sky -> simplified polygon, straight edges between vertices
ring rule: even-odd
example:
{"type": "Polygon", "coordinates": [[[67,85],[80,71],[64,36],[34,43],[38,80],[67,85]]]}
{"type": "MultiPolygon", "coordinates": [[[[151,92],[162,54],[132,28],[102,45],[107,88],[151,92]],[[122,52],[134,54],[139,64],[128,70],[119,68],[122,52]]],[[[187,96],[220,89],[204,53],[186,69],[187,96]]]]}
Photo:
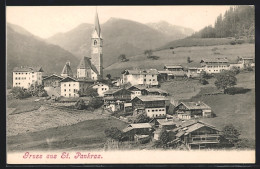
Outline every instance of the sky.
{"type": "Polygon", "coordinates": [[[145,23],[162,21],[166,21],[174,25],[177,25],[194,29],[192,30],[198,31],[208,25],[214,25],[216,19],[219,14],[224,14],[225,12],[231,6],[171,6],[167,5],[167,6],[96,6],[8,6],[6,12],[6,20],[7,22],[21,26],[33,34],[42,38],[47,38],[59,32],[66,32],[74,28],[83,23],[94,23],[94,19],[96,8],[98,12],[99,18],[101,24],[105,22],[112,17],[133,20],[141,23],[145,23]]]}

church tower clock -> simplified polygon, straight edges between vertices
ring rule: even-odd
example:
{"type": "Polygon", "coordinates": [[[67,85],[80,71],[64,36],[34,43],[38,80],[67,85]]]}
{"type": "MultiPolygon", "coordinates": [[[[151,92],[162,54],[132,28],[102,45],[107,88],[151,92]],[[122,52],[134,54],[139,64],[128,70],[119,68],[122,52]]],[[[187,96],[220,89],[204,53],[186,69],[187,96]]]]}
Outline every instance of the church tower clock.
{"type": "Polygon", "coordinates": [[[99,20],[97,12],[96,11],[95,19],[94,28],[91,39],[91,62],[93,66],[94,69],[96,69],[96,71],[92,71],[93,77],[92,75],[92,79],[96,80],[99,79],[103,79],[103,53],[102,51],[103,41],[101,33],[101,29],[100,27],[99,20]]]}

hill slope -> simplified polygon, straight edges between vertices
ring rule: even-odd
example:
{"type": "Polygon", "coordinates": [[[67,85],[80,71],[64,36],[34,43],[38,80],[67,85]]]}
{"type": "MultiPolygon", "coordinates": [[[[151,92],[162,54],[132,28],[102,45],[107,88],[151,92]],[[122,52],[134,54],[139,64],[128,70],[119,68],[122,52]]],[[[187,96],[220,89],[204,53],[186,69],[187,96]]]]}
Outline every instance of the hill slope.
{"type": "Polygon", "coordinates": [[[173,25],[165,21],[158,21],[160,22],[148,23],[147,24],[148,26],[154,29],[159,31],[160,32],[172,37],[175,39],[179,39],[192,35],[193,32],[194,34],[194,30],[190,28],[186,28],[181,26],[173,25]]]}
{"type": "Polygon", "coordinates": [[[41,65],[46,73],[44,74],[55,73],[60,74],[64,65],[67,60],[70,60],[74,73],[77,65],[79,61],[74,55],[58,46],[47,43],[38,39],[27,31],[19,28],[17,25],[15,31],[12,26],[7,25],[7,86],[12,86],[12,71],[14,67],[19,66],[24,66],[28,65],[33,66],[41,65]],[[16,32],[17,29],[21,31],[16,32]]]}
{"type": "MultiPolygon", "coordinates": [[[[126,56],[130,56],[142,53],[147,49],[153,49],[163,45],[164,44],[177,38],[175,38],[152,28],[144,24],[128,20],[115,18],[111,18],[105,23],[101,26],[104,43],[103,51],[104,55],[104,66],[106,67],[110,65],[115,62],[120,54],[125,54],[126,56]]],[[[74,54],[79,57],[90,54],[90,50],[91,34],[94,27],[90,24],[82,24],[77,27],[69,32],[57,34],[47,39],[48,42],[58,45],[74,54]]]]}

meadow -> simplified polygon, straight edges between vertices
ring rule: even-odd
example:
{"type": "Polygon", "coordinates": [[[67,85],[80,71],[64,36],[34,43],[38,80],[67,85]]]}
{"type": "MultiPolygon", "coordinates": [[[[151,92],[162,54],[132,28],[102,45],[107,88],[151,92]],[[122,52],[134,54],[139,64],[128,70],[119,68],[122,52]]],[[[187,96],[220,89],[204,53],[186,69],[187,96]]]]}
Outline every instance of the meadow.
{"type": "Polygon", "coordinates": [[[143,68],[154,68],[159,70],[163,70],[163,66],[166,64],[181,64],[186,67],[187,63],[187,56],[195,63],[199,63],[203,58],[215,58],[219,57],[222,58],[226,57],[233,62],[237,60],[237,56],[244,57],[255,57],[255,44],[251,44],[245,43],[246,44],[234,45],[226,45],[204,46],[183,47],[179,47],[174,49],[167,49],[153,52],[153,56],[159,56],[159,59],[157,60],[148,59],[146,55],[142,54],[130,57],[126,57],[130,60],[127,62],[117,62],[108,67],[104,69],[105,75],[110,74],[114,77],[120,77],[121,73],[124,69],[143,68]],[[174,55],[173,53],[174,50],[174,55]]]}

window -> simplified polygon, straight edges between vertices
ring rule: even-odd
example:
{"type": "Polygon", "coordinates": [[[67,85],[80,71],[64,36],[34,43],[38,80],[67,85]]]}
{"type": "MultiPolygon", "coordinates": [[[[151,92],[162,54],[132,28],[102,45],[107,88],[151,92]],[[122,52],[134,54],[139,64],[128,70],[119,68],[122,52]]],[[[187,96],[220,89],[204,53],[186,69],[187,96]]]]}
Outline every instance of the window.
{"type": "Polygon", "coordinates": [[[154,77],[154,75],[151,76],[154,77]]]}
{"type": "Polygon", "coordinates": [[[152,79],[148,80],[151,81],[151,80],[152,79]]]}
{"type": "Polygon", "coordinates": [[[34,75],[32,75],[32,78],[34,78],[34,75]]]}
{"type": "Polygon", "coordinates": [[[17,80],[17,76],[15,79],[17,80]]]}
{"type": "Polygon", "coordinates": [[[151,111],[154,112],[154,110],[151,111]]]}
{"type": "Polygon", "coordinates": [[[72,94],[69,94],[69,98],[71,95],[72,94]]]}
{"type": "Polygon", "coordinates": [[[70,88],[69,91],[71,91],[70,88]]]}
{"type": "Polygon", "coordinates": [[[157,112],[158,110],[159,109],[154,110],[157,112]]]}
{"type": "Polygon", "coordinates": [[[155,79],[152,80],[155,81],[155,79]]]}
{"type": "Polygon", "coordinates": [[[66,92],[66,89],[64,89],[64,92],[66,92]]]}
{"type": "Polygon", "coordinates": [[[150,110],[147,111],[150,112],[150,110]]]}
{"type": "Polygon", "coordinates": [[[64,84],[64,87],[66,87],[66,84],[64,84]]]}
{"type": "Polygon", "coordinates": [[[97,41],[95,39],[94,41],[94,45],[97,45],[97,41]]]}
{"type": "Polygon", "coordinates": [[[66,94],[63,95],[66,96],[66,94]]]}
{"type": "Polygon", "coordinates": [[[143,80],[146,81],[146,79],[143,80]]]}
{"type": "Polygon", "coordinates": [[[70,88],[70,83],[69,86],[70,88]]]}

